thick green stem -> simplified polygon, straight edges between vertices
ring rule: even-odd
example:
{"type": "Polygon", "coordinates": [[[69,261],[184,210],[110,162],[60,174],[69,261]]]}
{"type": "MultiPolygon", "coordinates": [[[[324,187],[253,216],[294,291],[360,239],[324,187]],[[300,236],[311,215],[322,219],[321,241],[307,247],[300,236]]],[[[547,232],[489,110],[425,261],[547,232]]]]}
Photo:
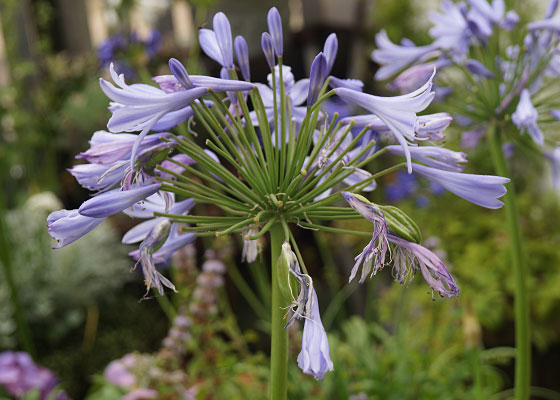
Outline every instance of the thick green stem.
{"type": "Polygon", "coordinates": [[[270,400],[283,400],[287,399],[287,374],[288,352],[288,331],[284,328],[285,322],[284,317],[286,304],[284,304],[282,294],[279,287],[277,275],[278,272],[277,265],[281,252],[281,247],[285,237],[282,227],[278,222],[270,228],[271,263],[272,297],[271,322],[271,355],[270,378],[270,400]]]}
{"type": "MultiPolygon", "coordinates": [[[[528,273],[524,255],[522,235],[519,218],[519,214],[515,194],[513,179],[509,184],[508,191],[503,198],[510,239],[511,255],[514,279],[515,336],[516,352],[515,381],[515,400],[525,400],[529,399],[531,357],[530,340],[530,325],[527,286],[527,279],[528,273]]],[[[489,137],[496,174],[512,179],[503,153],[500,132],[497,126],[492,124],[489,128],[489,137]]]]}

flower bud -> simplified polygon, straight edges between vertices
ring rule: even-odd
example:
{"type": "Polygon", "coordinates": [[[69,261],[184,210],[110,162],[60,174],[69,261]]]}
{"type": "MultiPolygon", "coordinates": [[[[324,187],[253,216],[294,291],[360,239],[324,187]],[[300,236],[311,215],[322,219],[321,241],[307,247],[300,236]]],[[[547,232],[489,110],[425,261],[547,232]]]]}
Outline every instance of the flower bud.
{"type": "Polygon", "coordinates": [[[242,76],[245,80],[250,81],[250,74],[249,55],[247,43],[245,39],[241,36],[237,36],[234,41],[235,52],[238,64],[241,71],[242,76]]]}
{"type": "Polygon", "coordinates": [[[274,69],[275,63],[274,54],[274,50],[272,42],[272,40],[269,33],[265,32],[262,35],[261,42],[261,46],[265,55],[266,60],[268,65],[271,70],[274,69]]]}
{"type": "Polygon", "coordinates": [[[311,66],[310,79],[307,102],[307,107],[311,106],[316,103],[322,86],[326,77],[327,71],[327,61],[323,53],[319,53],[315,58],[311,66]]]}
{"type": "Polygon", "coordinates": [[[269,11],[267,17],[268,26],[274,49],[277,56],[280,57],[283,55],[283,44],[282,23],[280,15],[276,7],[272,7],[269,11]]]}

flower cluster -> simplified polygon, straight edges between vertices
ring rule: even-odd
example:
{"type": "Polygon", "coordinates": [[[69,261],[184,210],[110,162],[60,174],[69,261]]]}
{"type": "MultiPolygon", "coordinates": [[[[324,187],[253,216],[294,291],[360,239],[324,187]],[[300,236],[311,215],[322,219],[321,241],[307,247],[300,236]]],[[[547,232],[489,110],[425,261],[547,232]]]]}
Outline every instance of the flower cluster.
{"type": "MultiPolygon", "coordinates": [[[[157,267],[167,263],[172,254],[199,236],[241,235],[244,242],[243,259],[252,263],[263,247],[261,241],[269,231],[274,254],[281,254],[287,268],[280,273],[277,284],[286,292],[284,307],[292,302],[290,324],[296,319],[304,319],[302,349],[297,361],[303,371],[319,379],[332,368],[326,332],[320,320],[318,298],[299,252],[292,228],[318,229],[367,237],[371,240],[357,257],[350,280],[362,269],[360,282],[393,262],[395,278],[403,282],[419,271],[434,291],[446,297],[458,294],[457,285],[439,258],[419,244],[421,237],[418,229],[410,218],[394,207],[371,203],[358,193],[376,190],[376,179],[401,169],[426,179],[467,200],[487,208],[499,208],[503,204],[497,199],[505,193],[506,178],[462,173],[465,155],[432,145],[433,141],[441,140],[452,118],[446,113],[416,115],[428,107],[435,95],[432,82],[435,74],[432,67],[419,89],[396,97],[381,97],[363,93],[361,81],[332,77],[330,73],[337,51],[337,37],[332,33],[311,65],[309,79],[295,80],[290,68],[283,63],[282,21],[275,7],[268,12],[268,32],[263,33],[261,43],[270,71],[267,85],[252,82],[247,45],[243,36],[233,38],[228,18],[221,12],[214,16],[212,29],[201,29],[199,37],[202,50],[222,67],[220,78],[190,75],[178,59],[169,60],[170,74],[152,78],[159,87],[145,84],[129,84],[111,68],[113,84],[101,78],[100,87],[112,101],[108,132],[97,132],[92,139],[90,149],[78,156],[90,163],[74,167],[71,171],[81,184],[97,192],[77,210],[55,212],[49,216],[49,231],[62,247],[86,234],[103,219],[120,211],[133,217],[147,219],[125,235],[123,242],[141,244],[132,255],[141,265],[148,290],[176,289],[157,267]],[[338,114],[328,115],[322,108],[323,102],[332,97],[362,107],[367,114],[340,118],[338,114]],[[356,220],[363,218],[373,222],[373,233],[340,229],[327,225],[332,220],[356,220]],[[404,158],[387,169],[373,170],[370,162],[379,157],[404,158]],[[187,120],[194,121],[182,136],[167,131],[187,120]],[[380,133],[388,135],[396,145],[381,147],[373,138],[380,133]],[[192,134],[193,125],[204,127],[204,132],[192,134]],[[300,290],[292,294],[292,281],[300,290]],[[340,205],[344,199],[352,208],[340,205]],[[213,208],[210,216],[203,212],[213,208]]],[[[211,267],[218,279],[223,271],[211,267]]],[[[221,282],[208,282],[211,288],[221,282]]]]}
{"type": "Polygon", "coordinates": [[[454,3],[449,0],[443,0],[440,12],[432,12],[429,17],[433,25],[429,32],[434,41],[430,45],[417,46],[405,38],[400,45],[391,42],[384,30],[376,35],[377,49],[373,51],[371,58],[381,66],[374,77],[379,80],[393,78],[391,87],[404,92],[420,87],[436,66],[440,72],[437,80],[439,99],[446,98],[446,105],[450,107],[465,130],[463,143],[470,147],[487,129],[490,124],[501,123],[503,128],[512,123],[517,129],[508,129],[507,141],[541,151],[555,168],[554,160],[551,156],[557,147],[557,123],[560,119],[560,103],[556,99],[560,69],[559,41],[560,17],[553,17],[559,2],[551,0],[542,20],[525,24],[514,10],[506,11],[505,0],[469,0],[465,2],[454,3]]]}

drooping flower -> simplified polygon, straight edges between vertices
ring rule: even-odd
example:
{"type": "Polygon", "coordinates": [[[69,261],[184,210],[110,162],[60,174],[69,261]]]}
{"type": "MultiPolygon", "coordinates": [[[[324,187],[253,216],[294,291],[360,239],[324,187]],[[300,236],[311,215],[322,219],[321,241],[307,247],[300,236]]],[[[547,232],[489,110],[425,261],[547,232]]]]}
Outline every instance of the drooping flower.
{"type": "Polygon", "coordinates": [[[438,292],[441,296],[450,297],[455,296],[459,294],[459,289],[443,263],[435,254],[426,248],[416,243],[410,242],[394,235],[388,234],[387,239],[392,243],[397,245],[394,261],[393,273],[396,280],[404,284],[410,279],[415,272],[419,269],[426,281],[432,289],[438,292]]]}
{"type": "Polygon", "coordinates": [[[320,317],[318,301],[316,293],[313,287],[313,282],[310,276],[302,273],[296,256],[293,252],[288,242],[283,242],[281,257],[284,257],[288,265],[289,271],[299,283],[299,290],[298,298],[293,301],[292,308],[292,315],[285,327],[288,327],[296,319],[305,319],[302,340],[302,348],[297,359],[298,365],[304,373],[312,375],[318,380],[322,380],[326,371],[333,371],[333,364],[330,358],[328,339],[320,317]]]}
{"type": "Polygon", "coordinates": [[[387,224],[383,215],[380,209],[363,197],[349,192],[343,192],[343,197],[350,206],[362,216],[372,222],[374,226],[373,229],[372,238],[361,253],[355,259],[356,261],[349,278],[349,283],[353,280],[357,274],[359,267],[362,266],[362,273],[359,282],[363,283],[368,276],[371,277],[384,267],[386,255],[388,250],[387,231],[387,224]]]}
{"type": "Polygon", "coordinates": [[[147,286],[146,296],[152,287],[156,288],[159,294],[163,296],[164,290],[164,286],[176,292],[175,286],[164,276],[157,270],[153,259],[152,254],[155,248],[166,240],[169,234],[172,222],[169,219],[165,218],[156,223],[150,231],[146,238],[142,242],[139,249],[140,255],[137,263],[140,263],[145,280],[146,288],[147,286]]]}
{"type": "Polygon", "coordinates": [[[512,115],[512,120],[522,133],[527,130],[534,142],[541,146],[544,144],[544,136],[542,131],[537,124],[538,113],[531,101],[530,93],[528,89],[524,89],[521,93],[520,99],[516,110],[512,115]]]}

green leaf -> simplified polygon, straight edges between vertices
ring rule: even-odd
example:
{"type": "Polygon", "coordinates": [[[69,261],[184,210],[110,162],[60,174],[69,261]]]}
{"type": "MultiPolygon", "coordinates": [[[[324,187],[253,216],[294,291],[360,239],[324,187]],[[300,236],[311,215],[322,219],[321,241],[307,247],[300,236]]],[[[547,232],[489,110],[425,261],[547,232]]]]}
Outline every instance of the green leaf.
{"type": "Polygon", "coordinates": [[[421,243],[422,239],[421,233],[417,225],[411,218],[398,208],[393,206],[386,206],[378,205],[379,209],[384,213],[385,219],[390,230],[394,232],[399,236],[409,241],[416,243],[421,243]]]}

